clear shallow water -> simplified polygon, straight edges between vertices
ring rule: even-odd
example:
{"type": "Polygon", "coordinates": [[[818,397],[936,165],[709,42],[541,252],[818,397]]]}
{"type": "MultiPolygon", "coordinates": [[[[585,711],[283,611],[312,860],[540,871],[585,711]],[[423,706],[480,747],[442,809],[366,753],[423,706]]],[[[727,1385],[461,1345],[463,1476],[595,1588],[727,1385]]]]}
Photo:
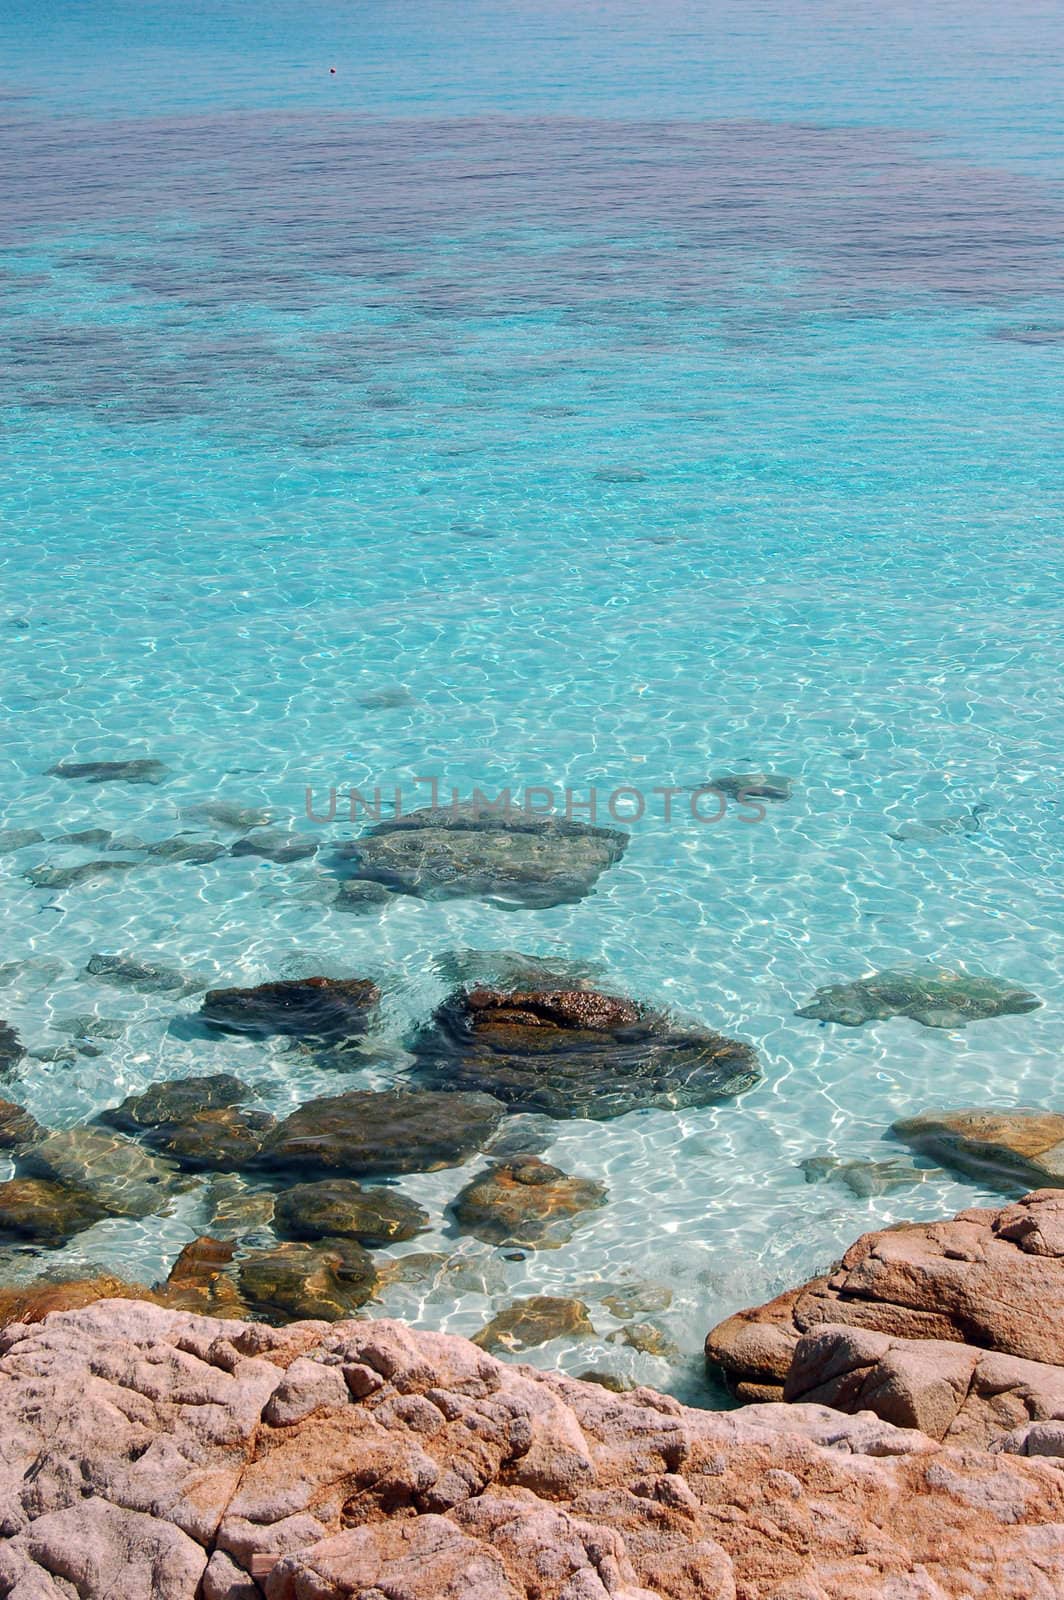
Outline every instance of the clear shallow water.
{"type": "MultiPolygon", "coordinates": [[[[514,1294],[638,1276],[670,1284],[678,1367],[609,1347],[609,1364],[698,1396],[701,1336],[721,1315],[809,1275],[866,1227],[991,1198],[946,1176],[869,1201],[801,1175],[805,1155],[884,1156],[890,1120],[933,1103],[1061,1104],[1061,466],[1059,401],[1064,332],[1060,16],[1046,7],[787,7],[563,7],[446,9],[413,3],[381,12],[324,6],[46,8],[42,20],[2,4],[2,526],[3,826],[176,833],[179,809],[214,795],[271,808],[321,837],[303,815],[305,787],[393,784],[431,773],[458,787],[685,785],[734,766],[791,772],[796,794],[759,824],[700,827],[651,804],[621,865],[581,905],[537,913],[403,900],[364,920],[334,912],[327,862],[157,865],[57,893],[27,884],[27,868],[86,858],[52,843],[0,858],[4,959],[60,962],[56,977],[25,971],[0,991],[1,1007],[32,1050],[64,1042],[53,1022],[91,1009],[128,1025],[99,1058],[27,1063],[7,1090],[50,1124],[71,1124],[158,1077],[229,1069],[266,1088],[276,1110],[344,1083],[276,1046],[203,1040],[174,1020],[196,1003],[135,995],[80,976],[91,952],[119,950],[235,983],[319,968],[379,976],[389,994],[376,1064],[351,1082],[388,1082],[402,1034],[445,990],[429,958],[454,946],[559,954],[598,964],[605,980],[757,1043],[766,1078],[736,1106],[558,1126],[552,1160],[609,1182],[612,1199],[565,1248],[513,1263],[482,1246],[488,1292],[392,1288],[385,1307],[466,1333],[514,1294]],[[947,1033],[896,1020],[850,1032],[792,1016],[818,985],[919,958],[1011,977],[1036,990],[1044,1009],[947,1033]],[[59,758],[160,757],[174,772],[160,788],[86,787],[43,775],[59,758]],[[983,802],[980,833],[899,844],[890,830],[983,802]],[[366,709],[360,699],[401,683],[411,703],[366,709]]],[[[44,1263],[63,1271],[89,1261],[155,1276],[203,1222],[195,1194],[161,1222],[102,1224],[44,1263]]],[[[442,1212],[468,1171],[402,1180],[439,1224],[411,1249],[460,1247],[442,1212]]],[[[604,1352],[591,1344],[531,1353],[579,1370],[604,1352]]],[[[20,1253],[3,1270],[25,1276],[43,1264],[20,1253]]]]}

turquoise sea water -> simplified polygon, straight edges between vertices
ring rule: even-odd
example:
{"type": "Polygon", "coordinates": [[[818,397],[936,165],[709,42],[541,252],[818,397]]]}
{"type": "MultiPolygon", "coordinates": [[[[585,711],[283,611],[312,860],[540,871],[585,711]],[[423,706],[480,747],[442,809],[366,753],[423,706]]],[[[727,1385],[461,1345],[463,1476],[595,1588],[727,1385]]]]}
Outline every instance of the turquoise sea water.
{"type": "MultiPolygon", "coordinates": [[[[605,982],[756,1043],[766,1077],[736,1105],[558,1125],[551,1160],[608,1182],[612,1197],[565,1248],[516,1261],[456,1236],[442,1209],[476,1166],[401,1181],[433,1210],[434,1231],[412,1247],[466,1252],[481,1288],[390,1289],[384,1308],[466,1333],[514,1295],[640,1277],[670,1284],[677,1365],[594,1341],[529,1353],[578,1371],[598,1360],[697,1398],[701,1337],[720,1316],[811,1274],[867,1227],[989,1200],[991,1192],[943,1175],[868,1201],[802,1177],[804,1156],[886,1157],[891,1120],[933,1104],[1064,1105],[1062,1015],[1061,398],[1064,357],[1064,17],[1050,4],[574,4],[117,4],[0,2],[1,664],[5,710],[0,827],[175,834],[180,810],[214,796],[269,808],[315,838],[351,832],[307,821],[303,795],[435,776],[460,790],[686,785],[735,767],[790,772],[796,793],[754,827],[732,815],[710,828],[651,803],[623,860],[580,905],[535,913],[405,900],[364,919],[336,912],[327,861],[155,865],[61,891],[32,887],[24,872],[93,854],[49,841],[0,857],[3,962],[15,962],[0,1004],[31,1052],[65,1042],[54,1022],[92,1010],[126,1025],[98,1056],[26,1062],[4,1090],[53,1126],[77,1122],[154,1079],[228,1069],[261,1086],[276,1110],[346,1085],[277,1045],[204,1039],[179,1021],[197,1002],[135,995],[81,975],[93,951],[121,951],[237,984],[313,970],[378,976],[388,997],[375,1065],[351,1082],[386,1083],[403,1064],[399,1040],[446,989],[433,957],[452,948],[509,949],[594,963],[605,982]],[[923,960],[1015,979],[1039,993],[1043,1009],[950,1032],[898,1020],[849,1031],[793,1017],[818,985],[923,960]],[[160,787],[80,786],[45,774],[58,759],[161,758],[174,775],[160,787]],[[893,829],[982,804],[982,830],[900,843],[893,829]],[[403,704],[361,705],[401,685],[403,704]]],[[[102,1224],[46,1258],[7,1251],[6,1278],[101,1264],[150,1279],[203,1227],[195,1193],[162,1220],[102,1224]]]]}

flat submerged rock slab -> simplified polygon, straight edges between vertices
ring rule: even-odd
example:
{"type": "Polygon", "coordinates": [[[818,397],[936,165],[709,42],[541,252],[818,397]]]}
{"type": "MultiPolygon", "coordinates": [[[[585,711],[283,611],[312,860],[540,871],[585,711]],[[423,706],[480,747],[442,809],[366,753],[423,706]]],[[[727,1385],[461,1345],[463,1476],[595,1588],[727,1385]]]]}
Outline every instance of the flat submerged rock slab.
{"type": "Polygon", "coordinates": [[[891,1132],[920,1153],[930,1155],[958,1171],[1012,1189],[1041,1185],[1064,1184],[1064,1115],[1035,1108],[1006,1109],[962,1108],[955,1110],[931,1111],[893,1123],[891,1132]]]}
{"type": "Polygon", "coordinates": [[[730,1413],[696,1412],[646,1388],[628,1394],[498,1361],[463,1339],[414,1331],[395,1321],[305,1322],[278,1328],[200,1316],[127,1300],[109,1300],[0,1333],[0,1491],[6,1538],[0,1552],[0,1592],[33,1600],[248,1600],[343,1600],[383,1593],[403,1600],[707,1600],[926,1594],[940,1600],[1055,1600],[1064,1581],[1064,1473],[1044,1461],[938,1445],[921,1433],[811,1405],[749,1407],[730,1413]]]}
{"type": "Polygon", "coordinates": [[[261,1159],[264,1166],[359,1177],[425,1171],[456,1165],[484,1146],[505,1115],[503,1104],[486,1094],[418,1090],[367,1090],[316,1099],[295,1110],[266,1139],[261,1159]]]}
{"type": "Polygon", "coordinates": [[[1039,998],[1019,985],[992,977],[955,973],[942,969],[932,972],[888,970],[845,984],[830,985],[817,990],[812,1000],[794,1013],[799,1017],[855,1027],[871,1021],[886,1020],[895,1016],[907,1017],[929,1027],[960,1028],[972,1021],[1028,1013],[1043,1005],[1039,998]]]}
{"type": "Polygon", "coordinates": [[[432,899],[481,897],[511,908],[543,909],[578,901],[591,892],[602,873],[621,859],[629,841],[628,832],[550,817],[534,818],[513,807],[508,813],[457,807],[428,808],[372,827],[358,839],[338,847],[335,855],[354,880],[372,881],[390,892],[432,899]]]}

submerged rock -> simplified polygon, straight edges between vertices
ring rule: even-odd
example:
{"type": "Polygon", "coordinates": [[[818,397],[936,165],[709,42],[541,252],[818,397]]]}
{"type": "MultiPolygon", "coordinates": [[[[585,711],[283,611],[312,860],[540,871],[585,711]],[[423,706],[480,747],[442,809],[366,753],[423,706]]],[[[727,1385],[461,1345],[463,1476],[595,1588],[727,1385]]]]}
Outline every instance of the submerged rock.
{"type": "Polygon", "coordinates": [[[214,800],[183,808],[180,814],[183,819],[196,822],[209,822],[231,831],[242,832],[269,826],[274,820],[273,814],[267,809],[243,806],[236,802],[214,800]]]}
{"type": "Polygon", "coordinates": [[[255,987],[208,990],[198,1014],[204,1022],[221,1029],[261,1036],[280,1035],[337,1042],[364,1034],[380,997],[380,989],[371,980],[313,977],[264,983],[255,987]]]}
{"type": "Polygon", "coordinates": [[[1064,1577],[1064,1484],[1052,1463],[937,1445],[922,1434],[813,1405],[717,1412],[687,1408],[648,1389],[621,1395],[553,1373],[505,1365],[462,1340],[384,1320],[280,1328],[208,1319],[126,1299],[9,1331],[0,1363],[0,1434],[5,1442],[3,1583],[13,1596],[91,1600],[312,1600],[726,1600],[870,1600],[1052,1600],[1064,1577]]]}
{"type": "Polygon", "coordinates": [[[893,1123],[891,1133],[921,1153],[935,1157],[953,1169],[1007,1189],[1044,1185],[1064,1187],[1064,1115],[1035,1108],[1003,1109],[965,1108],[928,1112],[893,1123]]]}
{"type": "Polygon", "coordinates": [[[158,1303],[172,1309],[210,1316],[242,1319],[249,1316],[249,1309],[229,1270],[234,1254],[233,1243],[203,1235],[184,1245],[164,1284],[157,1286],[153,1294],[158,1303]]]}
{"type": "Polygon", "coordinates": [[[74,1235],[92,1226],[108,1214],[107,1208],[84,1189],[46,1178],[19,1176],[0,1184],[0,1237],[25,1239],[50,1247],[58,1247],[74,1235]]]}
{"type": "Polygon", "coordinates": [[[107,983],[145,993],[170,992],[184,996],[200,992],[206,988],[207,980],[193,975],[185,974],[155,963],[141,961],[136,957],[120,954],[112,955],[97,953],[91,956],[85,968],[85,975],[95,977],[107,983]]]}
{"type": "Polygon", "coordinates": [[[291,832],[259,831],[238,840],[230,847],[229,852],[233,857],[255,856],[280,864],[300,861],[314,857],[319,847],[318,841],[291,832]]]}
{"type": "Polygon", "coordinates": [[[477,1176],[459,1192],[452,1205],[453,1215],[463,1231],[492,1244],[511,1243],[529,1248],[555,1248],[568,1241],[583,1212],[604,1206],[608,1192],[605,1185],[593,1180],[571,1176],[530,1154],[496,1164],[477,1176]]]}
{"type": "Polygon", "coordinates": [[[227,853],[226,846],[217,841],[184,834],[153,843],[146,848],[150,857],[157,860],[176,863],[207,864],[227,853]]]}
{"type": "Polygon", "coordinates": [[[126,872],[133,869],[138,863],[120,860],[95,860],[76,865],[63,867],[44,864],[29,870],[22,875],[34,886],[57,889],[66,889],[103,876],[126,872]]]}
{"type": "Polygon", "coordinates": [[[260,1151],[266,1135],[276,1126],[276,1118],[266,1113],[239,1108],[251,1095],[250,1089],[229,1073],[158,1083],[142,1093],[130,1096],[119,1106],[101,1114],[99,1120],[127,1131],[140,1132],[160,1152],[192,1170],[236,1170],[252,1162],[260,1151]]]}
{"type": "Polygon", "coordinates": [[[184,1187],[174,1167],[150,1151],[116,1133],[97,1128],[82,1126],[51,1133],[26,1151],[22,1160],[27,1171],[55,1182],[86,1191],[100,1206],[113,1215],[137,1218],[152,1215],[164,1210],[175,1193],[184,1187]]]}
{"type": "Polygon", "coordinates": [[[284,1321],[302,1318],[336,1321],[348,1316],[371,1297],[378,1282],[371,1255],[353,1240],[335,1240],[324,1243],[284,1242],[270,1249],[249,1254],[239,1264],[239,1288],[253,1308],[268,1318],[284,1321]]]}
{"type": "Polygon", "coordinates": [[[31,958],[24,960],[9,962],[0,965],[0,986],[9,986],[19,980],[29,988],[38,989],[50,986],[62,975],[65,969],[62,961],[50,958],[31,958]]]}
{"type": "Polygon", "coordinates": [[[93,1013],[79,1013],[54,1020],[53,1026],[56,1031],[68,1034],[79,1040],[94,1040],[99,1039],[114,1041],[121,1037],[125,1030],[125,1025],[121,1020],[103,1017],[93,1013]]]}
{"type": "Polygon", "coordinates": [[[129,1096],[118,1106],[101,1113],[99,1120],[127,1132],[137,1132],[179,1122],[200,1112],[237,1105],[252,1097],[252,1091],[241,1080],[230,1074],[224,1073],[170,1080],[151,1085],[147,1090],[129,1096]]]}
{"type": "Polygon", "coordinates": [[[31,1325],[41,1323],[54,1312],[77,1311],[94,1304],[101,1299],[150,1300],[154,1298],[147,1286],[126,1281],[110,1274],[101,1273],[95,1277],[79,1279],[54,1279],[43,1277],[22,1285],[0,1288],[0,1331],[16,1323],[31,1325]]]}
{"type": "Polygon", "coordinates": [[[209,1233],[226,1239],[241,1238],[270,1226],[274,1216],[275,1197],[272,1192],[251,1187],[243,1177],[236,1174],[219,1174],[208,1181],[205,1190],[206,1213],[209,1217],[209,1233]]]}
{"type": "Polygon", "coordinates": [[[275,1201],[274,1224],[279,1233],[294,1239],[351,1238],[366,1246],[383,1246],[411,1239],[428,1227],[429,1214],[401,1192],[386,1188],[364,1189],[354,1179],[334,1178],[317,1182],[296,1184],[278,1194],[275,1201]]]}
{"type": "Polygon", "coordinates": [[[110,829],[100,827],[81,830],[54,837],[52,842],[88,848],[106,848],[111,844],[113,836],[110,829]]]}
{"type": "Polygon", "coordinates": [[[266,1140],[262,1160],[268,1166],[333,1172],[357,1177],[432,1170],[459,1164],[483,1145],[501,1121],[505,1108],[489,1095],[476,1093],[460,1094],[407,1089],[380,1091],[356,1091],[310,1101],[288,1116],[266,1140]]]}
{"type": "Polygon", "coordinates": [[[337,855],[355,877],[375,881],[391,891],[430,899],[484,897],[510,907],[543,908],[576,902],[591,892],[600,875],[622,858],[629,839],[627,832],[549,817],[533,818],[514,806],[508,814],[465,806],[430,808],[375,825],[354,842],[338,847],[337,855]]]}
{"type": "Polygon", "coordinates": [[[26,1053],[15,1030],[5,1020],[0,1020],[0,1074],[5,1074],[15,1067],[26,1053]]]}
{"type": "Polygon", "coordinates": [[[121,781],[133,784],[160,784],[170,773],[170,769],[161,762],[153,759],[133,759],[122,761],[88,761],[64,760],[48,770],[48,774],[69,779],[80,779],[94,784],[111,781],[121,781]]]}
{"type": "Polygon", "coordinates": [[[895,1157],[879,1161],[868,1159],[848,1159],[827,1155],[804,1158],[799,1164],[807,1182],[828,1181],[843,1185],[859,1198],[867,1198],[926,1181],[931,1178],[943,1175],[938,1169],[917,1167],[914,1163],[904,1158],[895,1157]]]}
{"type": "Polygon", "coordinates": [[[585,1337],[595,1333],[585,1304],[577,1299],[538,1295],[515,1301],[500,1312],[473,1338],[472,1343],[485,1350],[515,1352],[536,1347],[556,1339],[585,1337]]]}
{"type": "Polygon", "coordinates": [[[782,802],[789,800],[792,796],[793,783],[789,777],[776,773],[754,772],[720,774],[709,779],[706,787],[719,791],[726,796],[737,800],[758,799],[782,802]]]}
{"type": "Polygon", "coordinates": [[[364,709],[394,709],[410,706],[416,703],[409,689],[402,685],[388,686],[366,692],[357,697],[357,703],[364,709]]]}
{"type": "Polygon", "coordinates": [[[956,834],[973,834],[982,830],[981,817],[991,809],[988,805],[980,804],[961,811],[957,811],[940,818],[902,822],[897,829],[890,832],[888,836],[896,841],[923,840],[932,840],[938,837],[956,834]]]}
{"type": "Polygon", "coordinates": [[[629,1323],[607,1336],[607,1342],[627,1346],[640,1352],[673,1363],[680,1359],[680,1350],[664,1329],[654,1322],[629,1323]]]}
{"type": "Polygon", "coordinates": [[[932,972],[887,970],[847,984],[830,985],[817,990],[811,1002],[794,1012],[796,1016],[854,1026],[898,1016],[907,1017],[929,1027],[959,1028],[974,1020],[1026,1013],[1042,1006],[1041,1000],[1018,985],[990,977],[954,973],[942,968],[932,972]]]}
{"type": "Polygon", "coordinates": [[[35,1141],[45,1136],[45,1131],[32,1115],[21,1106],[5,1099],[0,1099],[0,1151],[7,1151],[35,1141]]]}
{"type": "Polygon", "coordinates": [[[523,991],[473,989],[456,992],[436,1010],[432,1025],[419,1031],[412,1045],[422,1075],[431,1082],[489,1092],[513,1107],[560,1117],[608,1118],[646,1107],[674,1108],[711,1103],[749,1088],[760,1076],[754,1048],[705,1029],[675,1026],[667,1017],[626,999],[587,989],[523,991]]]}
{"type": "Polygon", "coordinates": [[[0,855],[10,853],[34,844],[44,842],[44,835],[36,828],[16,828],[0,830],[0,855]]]}
{"type": "Polygon", "coordinates": [[[377,908],[394,898],[393,892],[382,884],[367,879],[348,879],[339,884],[333,904],[334,909],[355,913],[363,913],[377,908]]]}
{"type": "Polygon", "coordinates": [[[144,1136],[153,1147],[185,1168],[194,1171],[212,1170],[226,1172],[238,1171],[252,1163],[258,1156],[268,1135],[276,1126],[276,1118],[270,1113],[234,1107],[199,1110],[182,1120],[157,1127],[144,1136]]]}

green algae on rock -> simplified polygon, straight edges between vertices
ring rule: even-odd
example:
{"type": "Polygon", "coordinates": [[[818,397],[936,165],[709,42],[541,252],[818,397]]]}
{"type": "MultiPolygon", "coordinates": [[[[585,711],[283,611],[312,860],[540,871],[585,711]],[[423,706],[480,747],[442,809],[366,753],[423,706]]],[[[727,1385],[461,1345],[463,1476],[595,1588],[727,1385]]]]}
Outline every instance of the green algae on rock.
{"type": "Polygon", "coordinates": [[[676,1025],[666,1016],[624,998],[589,989],[513,991],[478,988],[456,991],[436,1009],[431,1025],[417,1032],[412,1047],[425,1081],[458,1089],[487,1091],[516,1110],[539,1111],[556,1118],[579,1117],[606,1119],[647,1107],[674,1108],[709,1104],[749,1088],[760,1075],[754,1048],[706,1029],[676,1025]]]}
{"type": "Polygon", "coordinates": [[[92,1226],[109,1214],[106,1206],[84,1189],[47,1178],[20,1176],[0,1184],[0,1240],[5,1236],[32,1241],[48,1247],[59,1247],[74,1235],[92,1226]]]}
{"type": "Polygon", "coordinates": [[[1029,1012],[1042,1006],[1040,999],[1020,986],[994,977],[957,973],[944,969],[926,971],[886,970],[846,984],[828,985],[817,990],[812,1000],[794,1013],[799,1017],[833,1022],[852,1027],[897,1016],[907,1017],[929,1027],[960,1028],[973,1021],[1029,1012]]]}

